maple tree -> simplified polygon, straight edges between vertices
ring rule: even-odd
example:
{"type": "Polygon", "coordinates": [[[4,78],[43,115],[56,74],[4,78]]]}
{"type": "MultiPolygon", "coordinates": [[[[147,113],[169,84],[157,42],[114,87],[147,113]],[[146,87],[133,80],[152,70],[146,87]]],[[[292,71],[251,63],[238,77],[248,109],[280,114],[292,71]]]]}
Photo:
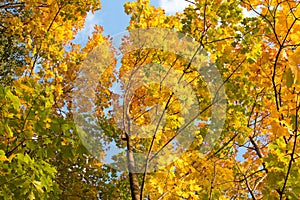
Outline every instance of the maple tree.
{"type": "Polygon", "coordinates": [[[132,17],[128,26],[129,35],[122,39],[119,51],[114,47],[109,37],[104,37],[102,27],[97,26],[85,46],[73,43],[74,36],[83,26],[88,11],[94,12],[101,7],[99,1],[91,0],[52,1],[24,0],[20,1],[1,1],[0,6],[0,110],[0,197],[6,199],[146,199],[299,199],[299,133],[298,122],[300,78],[299,67],[299,2],[294,0],[269,1],[261,0],[193,0],[183,12],[167,15],[163,9],[151,6],[149,0],[139,0],[126,3],[123,10],[132,17]],[[111,166],[105,164],[105,145],[101,146],[99,140],[113,143],[125,152],[114,155],[111,166]],[[215,90],[211,89],[216,73],[210,73],[213,68],[205,68],[209,62],[214,63],[222,81],[215,90]],[[115,83],[120,83],[120,92],[112,89],[115,83]],[[218,126],[223,129],[219,136],[215,138],[218,126]],[[248,11],[249,16],[243,15],[243,9],[248,11]],[[213,147],[204,150],[212,141],[213,147]],[[222,121],[222,114],[226,114],[226,120],[222,121]],[[219,120],[214,119],[213,115],[220,116],[219,120]],[[165,35],[163,39],[158,38],[159,34],[165,35]],[[224,97],[227,103],[220,104],[224,97]],[[121,57],[118,64],[116,54],[121,57]],[[192,124],[195,115],[197,120],[192,124]]]}
{"type": "Polygon", "coordinates": [[[70,108],[72,84],[79,69],[79,64],[87,53],[93,48],[95,42],[100,42],[105,39],[101,34],[102,29],[95,27],[94,35],[89,40],[88,44],[83,47],[72,42],[77,32],[84,27],[84,21],[88,11],[94,12],[100,8],[99,1],[28,1],[1,1],[0,6],[1,17],[0,21],[1,41],[0,47],[1,65],[0,93],[1,105],[0,128],[0,197],[6,199],[95,199],[103,194],[98,191],[109,191],[108,181],[113,180],[114,170],[101,168],[99,161],[92,157],[81,143],[76,131],[70,112],[70,108]]]}
{"type": "MultiPolygon", "coordinates": [[[[144,173],[138,174],[133,171],[124,173],[125,177],[130,179],[132,199],[141,199],[145,197],[152,199],[222,199],[243,198],[259,199],[263,198],[274,199],[299,199],[298,176],[298,112],[299,108],[298,97],[298,40],[299,10],[297,1],[189,1],[191,5],[182,12],[174,15],[166,15],[162,9],[151,6],[148,1],[143,0],[125,4],[125,12],[131,15],[131,20],[127,30],[131,30],[154,27],[174,29],[195,39],[201,47],[210,53],[209,58],[216,64],[223,79],[226,90],[227,107],[226,119],[221,136],[215,143],[214,149],[210,153],[203,155],[199,149],[202,144],[202,140],[208,132],[209,121],[203,112],[200,135],[189,150],[182,154],[178,160],[153,172],[147,172],[148,160],[146,160],[144,173]],[[243,9],[250,11],[252,16],[243,16],[243,9]]],[[[165,91],[157,85],[146,85],[133,92],[133,96],[129,103],[125,104],[128,118],[142,126],[149,123],[148,108],[158,104],[166,104],[173,96],[171,91],[165,91]]],[[[178,65],[184,68],[185,64],[169,52],[164,53],[157,49],[149,49],[145,48],[123,55],[119,76],[124,83],[128,82],[126,74],[142,65],[145,69],[148,63],[157,63],[164,66],[178,65]]],[[[152,145],[142,139],[134,137],[130,131],[136,131],[125,128],[125,143],[128,151],[151,151],[152,145]]],[[[152,129],[152,138],[156,149],[163,148],[167,141],[166,137],[172,138],[171,131],[163,130],[157,133],[152,129]],[[163,132],[164,140],[158,134],[163,132]]],[[[181,116],[177,114],[173,117],[178,123],[170,123],[175,131],[180,124],[181,116]]],[[[195,84],[200,87],[199,94],[200,98],[207,96],[207,91],[201,90],[204,86],[199,81],[195,84]]],[[[129,160],[129,169],[140,162],[129,160]]],[[[173,108],[166,107],[165,111],[171,113],[173,108]]],[[[164,76],[165,71],[157,75],[164,76]]],[[[178,111],[185,112],[181,107],[178,111]]],[[[129,121],[123,117],[123,121],[129,121]]]]}

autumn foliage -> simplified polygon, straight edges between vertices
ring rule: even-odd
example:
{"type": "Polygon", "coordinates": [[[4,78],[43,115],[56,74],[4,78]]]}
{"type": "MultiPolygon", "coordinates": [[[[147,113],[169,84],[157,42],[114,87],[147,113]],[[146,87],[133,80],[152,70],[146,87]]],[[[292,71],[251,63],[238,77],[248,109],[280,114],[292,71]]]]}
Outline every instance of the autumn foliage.
{"type": "MultiPolygon", "coordinates": [[[[166,14],[162,8],[151,6],[149,0],[128,1],[124,6],[124,12],[131,17],[127,29],[132,34],[122,39],[120,49],[114,48],[110,37],[103,35],[103,27],[96,26],[86,45],[76,44],[73,39],[83,27],[88,12],[94,12],[102,8],[97,0],[23,0],[19,1],[1,1],[0,8],[0,199],[185,199],[300,199],[300,175],[299,166],[300,147],[299,135],[300,81],[299,63],[300,53],[300,2],[293,0],[211,0],[192,0],[182,13],[166,14]],[[139,30],[171,30],[186,36],[198,48],[188,49],[169,39],[158,44],[168,44],[170,49],[182,49],[182,55],[161,49],[138,45],[131,40],[139,30]],[[205,67],[199,69],[183,56],[198,54],[199,49],[205,51],[199,59],[206,65],[208,60],[215,66],[222,82],[215,90],[211,90],[209,80],[213,81],[215,77],[205,76],[205,67]],[[106,164],[104,157],[108,155],[97,139],[113,143],[126,151],[113,157],[112,167],[106,164]],[[211,127],[213,113],[221,117],[223,109],[225,118],[220,121],[220,134],[216,137],[209,137],[219,130],[211,127]],[[188,127],[182,128],[190,120],[184,116],[197,111],[197,122],[188,127]],[[194,141],[183,151],[176,142],[187,142],[191,137],[194,141]],[[202,150],[210,141],[214,145],[206,151],[202,150]],[[178,157],[170,162],[170,156],[178,153],[178,157]],[[96,84],[86,81],[86,77],[93,78],[96,84]],[[112,89],[117,82],[119,86],[118,91],[112,89]],[[120,97],[120,91],[125,91],[125,95],[120,97]],[[160,157],[154,153],[163,151],[160,157]],[[120,167],[125,162],[126,170],[120,167]],[[95,112],[87,113],[87,108],[95,112]]],[[[151,39],[154,35],[145,33],[144,38],[151,39]]],[[[183,44],[185,38],[179,38],[183,44]]]]}

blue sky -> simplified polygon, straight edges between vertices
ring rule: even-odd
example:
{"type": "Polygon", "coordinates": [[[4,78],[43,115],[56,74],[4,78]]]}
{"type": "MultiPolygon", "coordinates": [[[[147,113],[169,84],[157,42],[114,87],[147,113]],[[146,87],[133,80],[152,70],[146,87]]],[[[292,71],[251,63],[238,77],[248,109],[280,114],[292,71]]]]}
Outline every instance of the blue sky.
{"type": "MultiPolygon", "coordinates": [[[[101,0],[102,9],[98,11],[93,15],[92,13],[88,13],[84,29],[79,32],[74,42],[84,45],[87,41],[88,36],[92,34],[94,25],[101,25],[104,29],[104,35],[109,35],[113,36],[125,31],[129,23],[130,17],[124,13],[124,9],[123,6],[125,2],[130,0],[101,0]]],[[[152,0],[150,5],[163,8],[167,14],[172,14],[183,11],[184,8],[188,6],[188,3],[184,0],[152,0]]],[[[110,151],[105,153],[108,153],[108,157],[106,161],[108,164],[112,160],[111,157],[119,150],[112,147],[110,151]]],[[[245,149],[241,148],[239,149],[238,158],[239,160],[243,160],[242,156],[245,152],[245,149]]],[[[244,9],[243,12],[246,16],[250,17],[255,15],[254,12],[249,12],[244,9]]]]}
{"type": "MultiPolygon", "coordinates": [[[[85,44],[89,35],[93,32],[93,28],[95,24],[100,25],[104,28],[104,35],[109,35],[114,36],[114,35],[125,31],[129,23],[130,16],[125,14],[123,6],[125,2],[130,1],[130,2],[134,0],[101,0],[102,9],[98,11],[93,15],[92,13],[88,13],[85,24],[85,28],[79,32],[75,40],[77,44],[78,43],[85,44]]],[[[163,8],[167,14],[172,14],[183,11],[183,9],[190,4],[184,0],[150,0],[150,4],[154,6],[163,8]]],[[[247,9],[243,9],[244,16],[253,16],[255,15],[253,11],[251,12],[245,10],[247,9]]]]}
{"type": "MultiPolygon", "coordinates": [[[[130,0],[101,0],[102,9],[98,11],[93,15],[92,13],[88,13],[86,20],[84,29],[79,32],[75,38],[75,42],[84,45],[87,41],[89,35],[91,35],[94,29],[94,25],[101,25],[104,29],[104,35],[109,35],[113,36],[126,31],[126,28],[129,24],[130,16],[126,15],[124,11],[123,5],[130,0]]],[[[152,0],[151,5],[158,7],[158,6],[164,9],[167,14],[171,14],[182,11],[189,4],[182,0],[152,0]]],[[[106,151],[105,163],[109,163],[113,162],[112,157],[116,154],[122,152],[122,149],[117,148],[114,142],[113,142],[103,146],[108,149],[106,151]]],[[[112,88],[113,90],[118,89],[112,88]]]]}
{"type": "MultiPolygon", "coordinates": [[[[125,31],[129,23],[130,16],[125,14],[123,6],[125,2],[130,0],[101,0],[102,9],[98,11],[93,15],[92,13],[88,13],[85,24],[85,28],[79,32],[75,40],[78,43],[84,44],[87,40],[87,37],[93,32],[93,28],[95,24],[100,25],[104,28],[104,34],[112,36],[121,32],[125,31]]],[[[150,5],[158,6],[164,9],[167,14],[170,14],[182,11],[188,4],[188,3],[183,0],[152,0],[150,5]]]]}

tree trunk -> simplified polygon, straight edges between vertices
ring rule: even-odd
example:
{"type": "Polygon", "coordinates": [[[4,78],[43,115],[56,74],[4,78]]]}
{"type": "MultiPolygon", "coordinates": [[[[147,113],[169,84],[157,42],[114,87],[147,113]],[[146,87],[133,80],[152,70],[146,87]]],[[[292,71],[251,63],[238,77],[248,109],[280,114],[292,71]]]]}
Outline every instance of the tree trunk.
{"type": "Polygon", "coordinates": [[[132,147],[130,143],[130,139],[128,137],[127,144],[128,151],[127,155],[128,163],[129,177],[130,181],[130,185],[132,200],[140,200],[140,191],[138,179],[138,173],[136,173],[135,164],[134,158],[133,151],[132,147]]]}

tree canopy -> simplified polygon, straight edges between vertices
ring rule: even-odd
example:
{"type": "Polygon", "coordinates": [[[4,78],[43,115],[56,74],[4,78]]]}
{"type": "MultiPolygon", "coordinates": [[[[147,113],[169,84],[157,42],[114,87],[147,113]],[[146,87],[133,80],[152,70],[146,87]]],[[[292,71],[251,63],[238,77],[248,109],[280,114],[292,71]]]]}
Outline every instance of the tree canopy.
{"type": "Polygon", "coordinates": [[[103,27],[96,26],[86,45],[74,43],[75,36],[83,27],[88,12],[95,12],[101,9],[100,1],[93,0],[33,0],[11,1],[0,2],[0,198],[7,199],[207,199],[300,199],[299,142],[298,116],[300,105],[299,41],[300,35],[300,2],[293,0],[191,0],[184,10],[175,14],[166,14],[162,8],[152,6],[149,0],[138,0],[125,3],[124,12],[131,17],[126,33],[115,36],[104,36],[103,27]],[[118,150],[111,150],[112,144],[118,150]]]}

